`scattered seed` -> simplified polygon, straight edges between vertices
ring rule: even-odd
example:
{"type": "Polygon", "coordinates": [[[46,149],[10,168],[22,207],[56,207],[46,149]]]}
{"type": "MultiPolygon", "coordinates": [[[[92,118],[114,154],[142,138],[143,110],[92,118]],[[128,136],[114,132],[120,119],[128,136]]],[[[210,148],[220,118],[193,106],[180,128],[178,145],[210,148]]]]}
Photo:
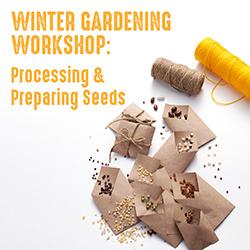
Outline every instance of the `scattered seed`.
{"type": "Polygon", "coordinates": [[[156,112],[158,109],[158,105],[156,104],[155,103],[153,107],[156,112]]]}

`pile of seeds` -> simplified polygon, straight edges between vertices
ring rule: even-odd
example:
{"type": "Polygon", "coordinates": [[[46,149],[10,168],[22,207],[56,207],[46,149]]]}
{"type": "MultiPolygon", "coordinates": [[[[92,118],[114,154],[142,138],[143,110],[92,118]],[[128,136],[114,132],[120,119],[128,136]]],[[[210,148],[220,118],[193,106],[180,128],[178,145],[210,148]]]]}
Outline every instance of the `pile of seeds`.
{"type": "Polygon", "coordinates": [[[142,195],[141,198],[141,202],[146,204],[145,205],[145,206],[147,210],[151,209],[152,211],[156,211],[158,204],[154,204],[153,200],[152,202],[150,196],[151,195],[142,195]]]}
{"type": "Polygon", "coordinates": [[[193,218],[193,213],[190,209],[186,214],[185,212],[186,222],[190,224],[192,222],[193,218]]]}
{"type": "Polygon", "coordinates": [[[194,141],[191,139],[194,137],[194,133],[192,131],[189,136],[183,137],[181,140],[183,141],[179,142],[178,141],[177,148],[179,153],[185,152],[189,152],[192,149],[194,141]]]}
{"type": "Polygon", "coordinates": [[[138,165],[136,168],[137,173],[140,179],[139,180],[139,181],[147,183],[153,183],[153,177],[152,173],[151,173],[141,165],[138,165]]]}
{"type": "Polygon", "coordinates": [[[195,189],[194,185],[190,182],[186,182],[186,181],[184,178],[183,181],[178,182],[180,183],[180,186],[181,194],[187,198],[195,198],[194,191],[195,193],[195,189]]]}
{"type": "Polygon", "coordinates": [[[121,202],[116,202],[116,204],[115,209],[111,212],[109,213],[112,214],[115,218],[115,223],[114,230],[117,232],[128,228],[136,222],[136,217],[134,213],[135,209],[134,197],[126,197],[124,198],[123,198],[121,202]]]}
{"type": "Polygon", "coordinates": [[[181,110],[177,110],[179,109],[175,106],[174,105],[171,109],[170,113],[169,111],[168,114],[169,118],[175,118],[187,120],[188,116],[187,114],[184,114],[184,116],[181,110]]]}
{"type": "Polygon", "coordinates": [[[113,186],[109,178],[109,175],[103,175],[102,178],[102,180],[97,180],[98,185],[102,186],[100,188],[99,196],[100,195],[102,195],[103,194],[111,196],[113,190],[113,186]]]}

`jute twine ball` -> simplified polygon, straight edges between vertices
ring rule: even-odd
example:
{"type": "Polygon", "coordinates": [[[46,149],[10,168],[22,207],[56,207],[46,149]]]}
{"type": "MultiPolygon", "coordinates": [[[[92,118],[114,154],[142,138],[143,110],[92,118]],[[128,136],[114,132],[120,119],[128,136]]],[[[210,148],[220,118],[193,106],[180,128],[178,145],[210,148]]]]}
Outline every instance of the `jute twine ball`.
{"type": "Polygon", "coordinates": [[[189,95],[194,95],[199,93],[202,87],[203,83],[205,79],[205,75],[195,70],[190,69],[186,66],[181,64],[177,64],[167,59],[162,58],[158,58],[153,65],[152,68],[151,74],[153,78],[158,80],[162,80],[168,83],[174,88],[189,95]]]}

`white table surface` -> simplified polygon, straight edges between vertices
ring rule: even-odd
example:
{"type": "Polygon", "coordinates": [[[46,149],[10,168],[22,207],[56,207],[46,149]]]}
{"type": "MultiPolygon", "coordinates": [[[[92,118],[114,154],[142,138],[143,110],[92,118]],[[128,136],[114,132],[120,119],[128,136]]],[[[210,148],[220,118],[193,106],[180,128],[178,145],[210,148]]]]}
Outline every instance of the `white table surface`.
{"type": "MultiPolygon", "coordinates": [[[[164,96],[167,103],[189,104],[217,135],[217,139],[200,149],[187,171],[196,171],[208,182],[235,204],[236,208],[216,231],[220,241],[207,249],[234,250],[232,249],[249,249],[249,237],[248,228],[250,205],[249,189],[250,185],[249,155],[250,127],[249,102],[243,101],[235,105],[224,107],[214,104],[210,97],[211,85],[206,82],[200,94],[195,97],[188,97],[161,83],[152,81],[150,73],[152,63],[159,55],[196,69],[197,63],[194,58],[194,50],[199,41],[209,35],[250,64],[249,6],[248,1],[162,1],[138,1],[102,1],[98,0],[74,1],[31,1],[25,0],[18,2],[1,0],[0,17],[1,22],[0,59],[0,233],[0,249],[7,250],[59,250],[102,249],[173,249],[156,236],[129,244],[119,244],[114,238],[108,242],[101,234],[97,226],[91,223],[96,220],[95,214],[99,215],[90,195],[94,183],[91,179],[95,165],[88,161],[90,155],[101,161],[108,161],[108,152],[113,143],[114,137],[112,133],[104,128],[125,106],[84,106],[73,112],[67,107],[42,107],[37,111],[33,111],[28,107],[10,107],[10,67],[14,65],[21,67],[66,67],[70,64],[79,67],[87,67],[102,66],[106,82],[102,89],[107,91],[115,88],[126,92],[126,105],[134,101],[157,119],[157,127],[150,156],[164,143],[160,135],[162,123],[161,116],[164,104],[159,102],[159,110],[155,113],[149,101],[151,96],[164,96]],[[111,54],[99,56],[14,56],[11,47],[11,35],[13,31],[10,12],[14,10],[71,10],[77,13],[86,10],[169,10],[172,14],[172,32],[112,32],[107,34],[111,41],[111,54]],[[211,167],[203,168],[203,165],[214,161],[222,163],[220,172],[211,167]],[[208,154],[208,146],[215,146],[216,159],[209,159],[208,154]],[[222,176],[223,180],[215,179],[213,175],[222,176]],[[145,99],[146,105],[141,104],[145,99]]],[[[112,166],[120,167],[126,175],[134,162],[118,156],[117,162],[113,162],[112,166]]],[[[239,95],[229,87],[224,87],[218,93],[218,97],[230,100],[239,95]]],[[[177,249],[187,249],[183,243],[177,249]]],[[[166,140],[171,133],[166,132],[164,136],[166,140]]]]}

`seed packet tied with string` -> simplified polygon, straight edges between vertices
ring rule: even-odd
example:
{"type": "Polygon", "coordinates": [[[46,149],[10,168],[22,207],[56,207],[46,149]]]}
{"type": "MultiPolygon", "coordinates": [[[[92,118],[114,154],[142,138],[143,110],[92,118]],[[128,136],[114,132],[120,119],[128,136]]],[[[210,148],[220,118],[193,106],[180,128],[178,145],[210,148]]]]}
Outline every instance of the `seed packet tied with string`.
{"type": "Polygon", "coordinates": [[[146,125],[123,120],[119,122],[119,126],[117,130],[116,137],[114,144],[110,151],[110,161],[111,159],[111,153],[114,152],[118,153],[127,157],[136,158],[136,157],[138,153],[142,154],[147,155],[149,151],[153,137],[153,136],[155,129],[153,126],[146,125]]]}
{"type": "Polygon", "coordinates": [[[175,207],[179,205],[174,201],[174,200],[172,195],[167,191],[163,191],[161,187],[154,184],[150,184],[136,181],[131,184],[133,186],[135,193],[135,200],[136,214],[140,219],[142,221],[158,234],[158,235],[172,246],[177,247],[182,240],[182,237],[177,227],[175,222],[174,215],[175,207]]]}
{"type": "Polygon", "coordinates": [[[164,110],[163,114],[163,118],[166,123],[168,127],[171,131],[192,131],[196,133],[198,147],[200,147],[212,140],[216,138],[216,136],[208,127],[203,121],[192,109],[189,105],[172,105],[166,104],[164,110]]]}
{"type": "Polygon", "coordinates": [[[172,178],[172,186],[174,199],[181,205],[190,207],[202,210],[213,229],[217,228],[231,212],[235,207],[235,206],[224,197],[211,186],[196,173],[183,173],[181,174],[175,174],[175,178],[172,178]]]}
{"type": "Polygon", "coordinates": [[[157,159],[152,157],[140,154],[138,154],[135,160],[135,161],[128,178],[130,182],[135,181],[137,181],[152,184],[154,183],[154,174],[160,167],[160,160],[157,159]]]}
{"type": "Polygon", "coordinates": [[[134,198],[134,193],[133,189],[126,178],[122,172],[119,168],[102,167],[92,193],[93,200],[100,211],[104,219],[110,227],[114,234],[116,235],[120,233],[138,223],[138,219],[136,216],[134,198]]]}
{"type": "Polygon", "coordinates": [[[142,109],[135,104],[133,103],[123,110],[123,112],[110,123],[106,126],[115,132],[118,132],[119,130],[120,122],[123,121],[127,121],[135,123],[139,123],[143,125],[145,125],[152,126],[152,125],[155,121],[156,120],[152,117],[142,109]]]}
{"type": "Polygon", "coordinates": [[[180,173],[184,171],[193,159],[195,155],[198,150],[196,133],[194,132],[188,131],[186,131],[182,132],[174,132],[169,138],[160,148],[153,157],[159,159],[160,161],[161,166],[165,167],[168,173],[171,174],[176,173],[180,173]]]}
{"type": "Polygon", "coordinates": [[[175,218],[176,224],[183,238],[188,249],[193,250],[201,250],[218,241],[218,237],[216,235],[213,228],[209,222],[205,214],[200,209],[196,209],[187,207],[176,207],[174,216],[175,218]]]}

